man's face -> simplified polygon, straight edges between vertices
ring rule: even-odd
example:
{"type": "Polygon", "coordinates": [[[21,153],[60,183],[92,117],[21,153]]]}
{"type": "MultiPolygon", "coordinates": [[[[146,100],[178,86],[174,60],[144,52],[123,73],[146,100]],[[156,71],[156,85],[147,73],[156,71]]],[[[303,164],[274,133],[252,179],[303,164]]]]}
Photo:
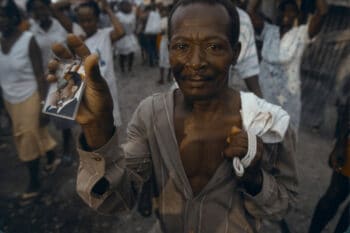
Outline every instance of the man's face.
{"type": "Polygon", "coordinates": [[[205,100],[217,95],[227,86],[228,74],[230,65],[234,63],[239,53],[239,48],[234,50],[231,45],[228,36],[230,18],[228,13],[224,7],[220,5],[211,5],[199,3],[195,3],[187,6],[180,6],[174,13],[171,23],[171,34],[169,47],[171,67],[175,78],[182,92],[187,99],[198,100],[205,100]]]}
{"type": "Polygon", "coordinates": [[[8,17],[8,16],[3,8],[0,8],[0,32],[5,33],[3,34],[7,34],[7,32],[11,31],[11,30],[14,26],[11,20],[12,19],[8,17]]]}
{"type": "Polygon", "coordinates": [[[50,12],[49,7],[42,2],[40,1],[35,1],[33,4],[33,10],[32,8],[33,17],[35,20],[42,21],[48,20],[50,16],[50,12]]]}
{"type": "Polygon", "coordinates": [[[78,88],[75,84],[73,80],[71,79],[70,79],[67,84],[64,88],[60,90],[59,95],[60,102],[63,103],[73,98],[78,88]]]}
{"type": "Polygon", "coordinates": [[[92,9],[88,7],[79,7],[77,11],[77,18],[80,25],[83,29],[87,35],[88,37],[93,35],[97,30],[98,26],[98,20],[95,14],[94,13],[93,9],[92,9]]]}
{"type": "Polygon", "coordinates": [[[282,16],[281,22],[281,26],[292,27],[296,18],[298,17],[298,12],[294,5],[290,4],[287,4],[284,8],[284,9],[281,13],[281,18],[282,16]]]}

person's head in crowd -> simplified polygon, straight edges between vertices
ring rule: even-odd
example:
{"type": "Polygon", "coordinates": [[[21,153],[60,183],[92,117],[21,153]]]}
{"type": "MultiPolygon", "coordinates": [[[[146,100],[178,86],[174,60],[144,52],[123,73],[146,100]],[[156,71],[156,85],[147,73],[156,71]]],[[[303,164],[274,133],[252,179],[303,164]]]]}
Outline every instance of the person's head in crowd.
{"type": "Polygon", "coordinates": [[[59,106],[72,99],[76,97],[75,96],[80,87],[81,83],[81,79],[78,73],[73,72],[70,77],[70,79],[64,82],[58,87],[59,95],[59,99],[58,104],[59,106]]]}
{"type": "Polygon", "coordinates": [[[50,7],[51,1],[49,0],[28,0],[26,4],[26,8],[28,13],[32,15],[33,18],[41,23],[49,22],[50,20],[51,14],[50,7]]]}
{"type": "Polygon", "coordinates": [[[283,0],[279,5],[278,10],[279,8],[278,24],[283,27],[289,28],[293,27],[295,20],[298,18],[299,14],[299,9],[298,5],[295,0],[283,0]]]}
{"type": "Polygon", "coordinates": [[[161,17],[167,17],[169,14],[169,7],[167,6],[162,6],[160,9],[160,13],[161,17]]]}
{"type": "Polygon", "coordinates": [[[89,37],[96,33],[98,29],[99,16],[100,14],[100,9],[98,5],[95,1],[87,1],[89,2],[85,2],[78,5],[75,10],[76,12],[78,22],[85,32],[87,36],[88,37],[89,37]]]}
{"type": "Polygon", "coordinates": [[[169,42],[170,62],[174,76],[181,90],[185,97],[191,100],[204,100],[220,94],[224,89],[228,88],[228,78],[229,68],[231,64],[235,64],[240,51],[240,43],[238,42],[239,32],[239,18],[235,7],[230,0],[180,0],[175,5],[169,15],[168,23],[169,33],[169,42]]]}
{"type": "Polygon", "coordinates": [[[2,36],[6,37],[10,35],[17,29],[20,24],[22,20],[20,11],[19,9],[13,0],[4,0],[1,2],[0,9],[0,31],[2,34],[2,36]]]}
{"type": "Polygon", "coordinates": [[[121,12],[124,12],[122,13],[128,14],[132,12],[132,4],[127,0],[123,0],[120,4],[120,8],[121,12]]]}

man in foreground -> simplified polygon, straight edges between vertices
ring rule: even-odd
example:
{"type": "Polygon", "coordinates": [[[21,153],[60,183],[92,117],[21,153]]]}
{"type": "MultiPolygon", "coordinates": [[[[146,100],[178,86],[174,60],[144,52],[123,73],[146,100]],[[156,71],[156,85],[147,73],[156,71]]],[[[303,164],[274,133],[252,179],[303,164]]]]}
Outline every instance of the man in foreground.
{"type": "MultiPolygon", "coordinates": [[[[294,155],[294,142],[288,128],[289,116],[279,107],[271,105],[251,94],[241,93],[228,88],[228,76],[230,64],[235,64],[241,46],[238,42],[239,22],[237,13],[230,1],[222,0],[215,1],[205,0],[182,0],[177,3],[169,17],[169,43],[170,60],[172,71],[180,88],[161,94],[156,94],[143,100],[134,113],[128,127],[126,143],[122,146],[123,152],[119,152],[116,130],[113,126],[112,101],[105,83],[99,72],[97,55],[90,55],[86,47],[77,37],[69,36],[67,40],[69,48],[79,56],[85,57],[86,89],[78,114],[77,121],[82,125],[83,135],[81,139],[80,164],[77,180],[77,190],[82,199],[93,208],[106,213],[110,213],[132,208],[135,202],[135,194],[145,182],[152,184],[158,193],[159,221],[163,232],[170,233],[189,232],[215,233],[228,232],[233,233],[256,232],[261,219],[279,219],[284,216],[296,195],[297,182],[294,155]],[[146,182],[152,178],[152,182],[146,182]]],[[[69,58],[69,52],[61,45],[55,45],[53,49],[57,57],[69,58]]]]}

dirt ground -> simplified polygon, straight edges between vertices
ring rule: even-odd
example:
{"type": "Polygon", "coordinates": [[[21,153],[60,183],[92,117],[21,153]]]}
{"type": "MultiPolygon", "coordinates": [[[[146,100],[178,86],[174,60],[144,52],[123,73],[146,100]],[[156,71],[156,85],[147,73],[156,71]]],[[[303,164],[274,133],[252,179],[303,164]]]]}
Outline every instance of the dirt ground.
{"type": "MultiPolygon", "coordinates": [[[[2,135],[0,141],[0,233],[103,233],[125,233],[146,232],[154,222],[154,217],[142,218],[136,211],[120,216],[103,216],[91,210],[80,200],[75,191],[75,178],[77,167],[77,159],[75,156],[73,164],[60,166],[54,175],[42,176],[42,195],[33,205],[21,206],[15,198],[25,189],[27,182],[27,176],[25,168],[18,159],[10,136],[2,135]]],[[[299,138],[297,158],[300,182],[300,192],[298,204],[288,215],[286,219],[292,233],[303,233],[307,231],[314,207],[329,183],[331,171],[326,164],[332,144],[331,129],[334,124],[334,112],[331,107],[328,111],[327,123],[321,133],[314,133],[304,127],[301,127],[299,138]]],[[[151,68],[141,65],[139,60],[136,60],[133,73],[125,75],[118,74],[118,86],[121,111],[124,125],[120,130],[120,135],[123,140],[126,125],[138,103],[145,97],[153,93],[166,90],[170,87],[170,83],[161,86],[156,83],[159,72],[157,68],[151,68]]],[[[281,232],[272,224],[267,222],[262,232],[281,232]]],[[[335,223],[331,223],[324,232],[331,232],[335,223]]],[[[59,141],[59,133],[52,128],[54,134],[59,141]]],[[[57,148],[58,154],[61,148],[57,148]]]]}

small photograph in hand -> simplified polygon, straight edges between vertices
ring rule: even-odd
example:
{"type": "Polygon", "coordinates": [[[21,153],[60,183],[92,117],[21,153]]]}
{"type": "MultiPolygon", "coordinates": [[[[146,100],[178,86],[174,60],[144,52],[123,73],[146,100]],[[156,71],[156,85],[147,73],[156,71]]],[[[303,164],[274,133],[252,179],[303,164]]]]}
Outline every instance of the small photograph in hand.
{"type": "Polygon", "coordinates": [[[75,119],[79,106],[85,86],[83,79],[85,74],[81,60],[71,60],[73,61],[63,64],[61,64],[59,69],[56,74],[57,81],[50,86],[46,100],[42,111],[46,114],[53,115],[57,117],[66,119],[75,120],[75,119]]]}

